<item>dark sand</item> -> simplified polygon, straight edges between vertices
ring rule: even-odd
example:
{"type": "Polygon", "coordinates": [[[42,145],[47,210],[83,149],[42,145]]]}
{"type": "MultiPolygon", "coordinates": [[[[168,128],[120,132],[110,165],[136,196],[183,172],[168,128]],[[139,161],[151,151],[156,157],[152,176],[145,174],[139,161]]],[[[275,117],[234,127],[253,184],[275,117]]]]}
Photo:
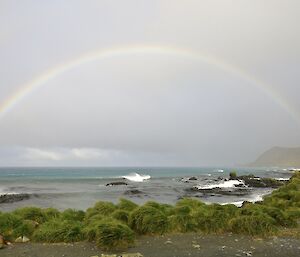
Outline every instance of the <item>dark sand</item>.
{"type": "MultiPolygon", "coordinates": [[[[203,236],[195,234],[185,234],[183,235],[177,235],[157,237],[141,237],[138,239],[135,247],[128,250],[127,253],[134,253],[138,252],[142,254],[146,257],[180,257],[201,256],[205,257],[232,256],[246,256],[263,257],[267,256],[274,257],[300,257],[300,239],[285,238],[253,239],[249,237],[230,235],[217,236],[213,235],[203,236]]],[[[0,250],[0,257],[82,257],[101,256],[101,252],[94,244],[82,242],[73,244],[39,244],[35,243],[15,244],[4,249],[0,250]]],[[[120,252],[112,252],[120,255],[120,252]]]]}

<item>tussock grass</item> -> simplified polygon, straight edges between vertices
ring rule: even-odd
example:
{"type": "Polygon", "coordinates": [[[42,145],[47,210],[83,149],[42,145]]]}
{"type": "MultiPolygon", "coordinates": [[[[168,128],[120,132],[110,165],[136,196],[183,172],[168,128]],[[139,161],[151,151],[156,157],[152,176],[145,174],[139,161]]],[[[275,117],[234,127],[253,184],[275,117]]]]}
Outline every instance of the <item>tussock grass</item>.
{"type": "Polygon", "coordinates": [[[51,243],[60,242],[75,242],[80,241],[84,239],[83,228],[83,227],[82,223],[74,221],[63,220],[59,219],[53,219],[50,221],[46,222],[39,227],[33,234],[33,239],[38,242],[47,242],[51,243]]]}
{"type": "Polygon", "coordinates": [[[21,218],[16,215],[12,213],[1,213],[0,216],[0,233],[3,236],[8,240],[10,240],[14,238],[14,231],[18,229],[23,223],[21,218]]]}
{"type": "Polygon", "coordinates": [[[18,209],[14,211],[14,214],[20,217],[25,220],[31,220],[40,223],[47,221],[47,217],[45,213],[42,209],[35,207],[23,207],[25,208],[18,209]]]}
{"type": "Polygon", "coordinates": [[[122,210],[117,210],[113,212],[112,216],[113,218],[126,224],[128,224],[129,220],[130,213],[128,211],[122,210]]]}
{"type": "Polygon", "coordinates": [[[166,215],[158,208],[153,207],[151,203],[146,203],[145,205],[140,207],[136,209],[130,214],[129,223],[131,228],[139,234],[162,234],[166,232],[169,226],[168,219],[166,215]]]}
{"type": "Polygon", "coordinates": [[[64,211],[61,214],[61,218],[64,220],[74,221],[78,221],[82,222],[84,220],[85,216],[85,212],[80,210],[68,209],[64,211]]]}
{"type": "Polygon", "coordinates": [[[115,211],[117,207],[112,203],[111,202],[99,201],[94,206],[94,207],[87,209],[86,213],[86,217],[87,219],[95,215],[96,215],[100,214],[101,215],[107,216],[114,212],[114,209],[115,211]]]}
{"type": "Polygon", "coordinates": [[[98,247],[104,250],[112,250],[110,249],[119,250],[126,249],[134,244],[134,237],[135,239],[134,232],[126,225],[116,221],[104,222],[102,221],[97,224],[95,231],[96,231],[95,235],[96,243],[98,247]]]}
{"type": "Polygon", "coordinates": [[[137,204],[129,200],[123,198],[122,197],[117,205],[117,207],[118,209],[130,212],[137,208],[138,206],[137,204]]]}
{"type": "Polygon", "coordinates": [[[278,230],[278,229],[274,224],[274,220],[269,216],[265,214],[258,214],[256,215],[244,215],[238,216],[235,218],[231,219],[229,223],[230,229],[230,231],[234,233],[255,236],[259,235],[260,236],[264,236],[271,235],[275,234],[278,230]]]}

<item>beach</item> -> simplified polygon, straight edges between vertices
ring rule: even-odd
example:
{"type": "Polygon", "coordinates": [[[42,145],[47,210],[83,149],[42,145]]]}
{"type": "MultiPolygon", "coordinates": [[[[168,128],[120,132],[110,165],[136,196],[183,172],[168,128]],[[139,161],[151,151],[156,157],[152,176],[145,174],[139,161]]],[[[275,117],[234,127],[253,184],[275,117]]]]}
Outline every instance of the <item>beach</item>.
{"type": "Polygon", "coordinates": [[[268,256],[273,257],[281,257],[285,256],[292,257],[298,257],[300,254],[300,239],[280,238],[275,237],[267,239],[257,238],[253,238],[245,236],[226,234],[228,235],[212,235],[190,234],[180,234],[182,235],[159,236],[153,237],[143,236],[138,239],[135,247],[131,248],[124,252],[120,251],[104,252],[100,250],[92,243],[83,242],[71,244],[62,243],[54,244],[41,244],[37,243],[15,244],[6,248],[1,250],[0,257],[83,257],[100,256],[105,253],[120,256],[124,253],[139,253],[146,257],[194,257],[198,256],[213,257],[241,257],[245,256],[262,257],[268,256]]]}

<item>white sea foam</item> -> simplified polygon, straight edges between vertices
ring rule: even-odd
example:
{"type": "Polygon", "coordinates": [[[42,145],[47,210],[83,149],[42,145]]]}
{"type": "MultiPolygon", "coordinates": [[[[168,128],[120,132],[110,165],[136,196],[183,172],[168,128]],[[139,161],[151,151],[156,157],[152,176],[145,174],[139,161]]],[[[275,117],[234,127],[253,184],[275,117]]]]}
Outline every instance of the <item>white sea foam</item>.
{"type": "Polygon", "coordinates": [[[205,189],[222,188],[230,188],[241,185],[245,185],[243,181],[235,180],[229,180],[227,181],[223,181],[220,183],[205,185],[201,186],[203,185],[196,186],[197,189],[205,189]]]}
{"type": "Polygon", "coordinates": [[[262,201],[264,196],[270,194],[272,190],[268,190],[270,189],[266,190],[265,190],[261,193],[253,194],[243,200],[239,201],[230,202],[222,203],[222,205],[231,204],[233,204],[237,206],[237,207],[241,207],[244,201],[252,202],[253,203],[257,202],[262,201]]]}
{"type": "Polygon", "coordinates": [[[17,195],[21,193],[13,192],[0,192],[0,196],[7,195],[17,195]]]}
{"type": "Polygon", "coordinates": [[[0,196],[5,195],[14,195],[19,194],[19,193],[11,191],[9,191],[5,188],[0,188],[0,196]]]}
{"type": "Polygon", "coordinates": [[[217,169],[217,172],[222,173],[225,171],[223,169],[219,169],[218,171],[217,169]]]}
{"type": "Polygon", "coordinates": [[[281,181],[287,181],[291,179],[289,178],[275,178],[276,180],[281,181]]]}
{"type": "Polygon", "coordinates": [[[121,176],[124,178],[131,181],[138,182],[144,182],[142,181],[147,180],[151,178],[151,176],[149,175],[141,175],[137,173],[132,173],[130,174],[125,176],[121,176]]]}

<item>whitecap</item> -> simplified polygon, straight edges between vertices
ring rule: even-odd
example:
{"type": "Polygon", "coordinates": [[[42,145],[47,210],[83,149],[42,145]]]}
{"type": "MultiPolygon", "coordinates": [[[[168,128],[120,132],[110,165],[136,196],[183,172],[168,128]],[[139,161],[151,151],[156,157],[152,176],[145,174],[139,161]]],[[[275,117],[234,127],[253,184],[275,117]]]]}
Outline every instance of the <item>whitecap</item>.
{"type": "Polygon", "coordinates": [[[131,181],[138,182],[144,182],[142,181],[147,180],[151,178],[151,176],[149,175],[141,175],[137,173],[131,173],[131,174],[124,176],[121,177],[131,181]]]}
{"type": "Polygon", "coordinates": [[[275,178],[275,180],[282,181],[289,181],[291,179],[289,178],[275,178]]]}
{"type": "Polygon", "coordinates": [[[235,180],[227,180],[229,181],[224,181],[220,183],[205,185],[201,186],[201,185],[195,187],[198,189],[205,189],[222,188],[232,188],[232,187],[245,185],[243,181],[235,180]]]}

